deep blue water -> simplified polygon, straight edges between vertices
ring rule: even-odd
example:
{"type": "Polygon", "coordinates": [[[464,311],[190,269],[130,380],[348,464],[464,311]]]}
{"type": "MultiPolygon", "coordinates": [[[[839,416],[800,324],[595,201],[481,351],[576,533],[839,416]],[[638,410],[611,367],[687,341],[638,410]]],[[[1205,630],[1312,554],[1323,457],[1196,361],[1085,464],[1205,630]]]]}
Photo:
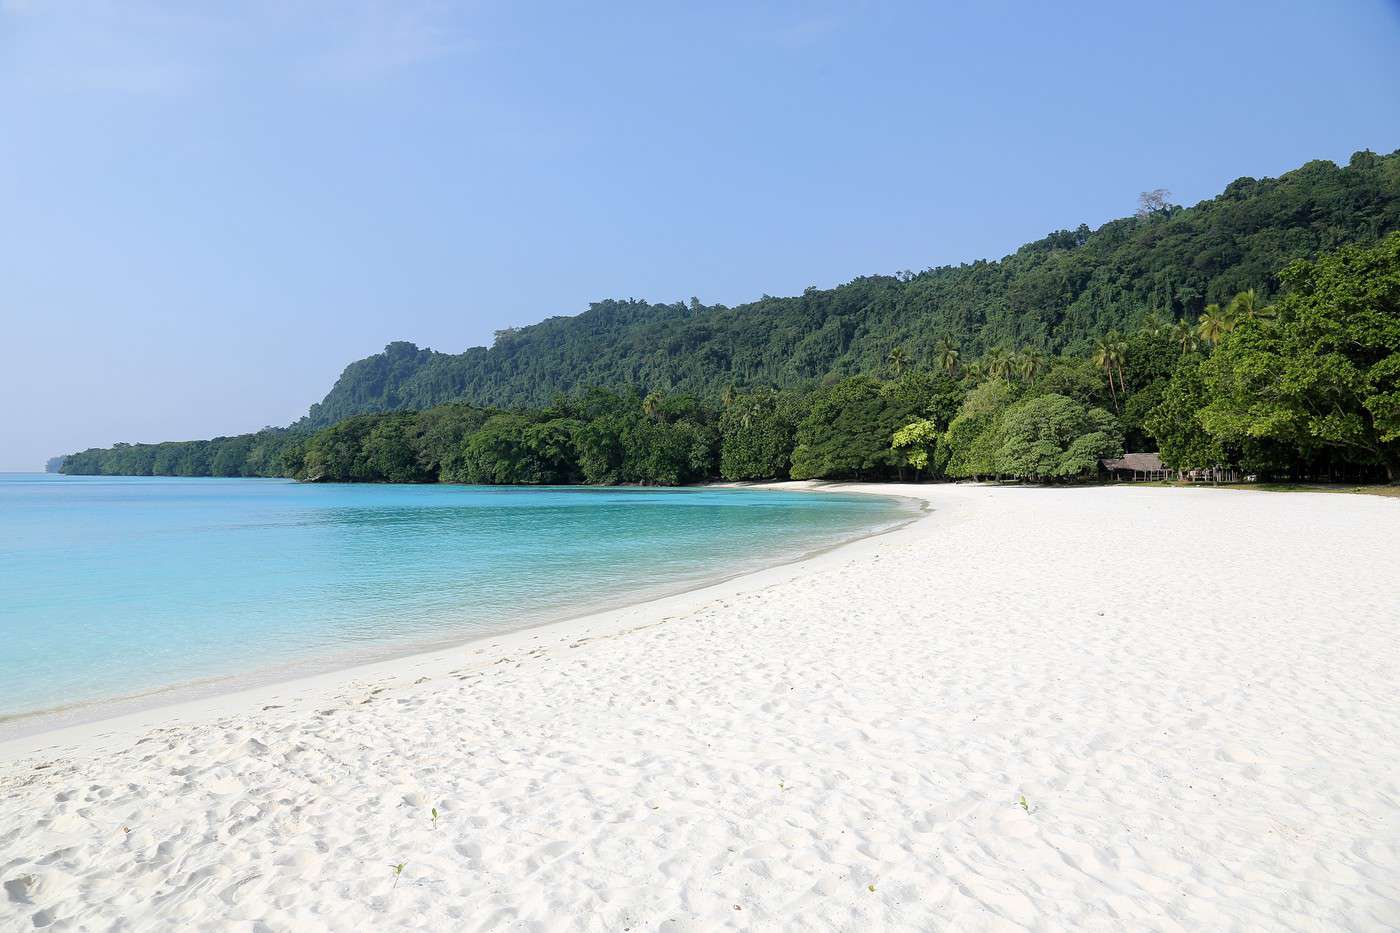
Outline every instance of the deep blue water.
{"type": "Polygon", "coordinates": [[[225,678],[303,672],[517,628],[774,562],[898,520],[907,513],[897,501],[878,497],[760,490],[339,485],[301,485],[282,480],[83,477],[0,475],[0,718],[225,678]]]}

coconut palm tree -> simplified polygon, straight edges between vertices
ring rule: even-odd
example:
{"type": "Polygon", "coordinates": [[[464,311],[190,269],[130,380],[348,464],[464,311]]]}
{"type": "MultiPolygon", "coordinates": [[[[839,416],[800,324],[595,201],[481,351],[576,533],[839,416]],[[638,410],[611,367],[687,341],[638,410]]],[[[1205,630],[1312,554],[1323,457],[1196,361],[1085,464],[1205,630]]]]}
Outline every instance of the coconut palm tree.
{"type": "Polygon", "coordinates": [[[939,339],[936,349],[939,365],[949,376],[956,377],[959,368],[960,352],[956,344],[946,336],[939,339]]]}
{"type": "Polygon", "coordinates": [[[1128,342],[1115,331],[1111,331],[1109,336],[1112,343],[1114,354],[1114,363],[1117,373],[1120,393],[1126,401],[1127,392],[1124,380],[1123,367],[1128,354],[1128,342]]]}
{"type": "Polygon", "coordinates": [[[661,405],[664,397],[658,391],[651,391],[643,400],[642,406],[643,412],[648,418],[656,419],[659,413],[661,405]]]}
{"type": "Polygon", "coordinates": [[[1093,364],[1105,372],[1114,406],[1118,409],[1118,396],[1114,382],[1114,372],[1117,365],[1119,353],[1118,347],[1119,343],[1116,333],[1110,333],[1096,342],[1093,353],[1093,364]]]}
{"type": "Polygon", "coordinates": [[[1204,342],[1214,345],[1222,336],[1233,328],[1233,322],[1228,313],[1217,304],[1209,304],[1198,320],[1197,333],[1204,342]]]}
{"type": "Polygon", "coordinates": [[[897,378],[902,375],[908,361],[908,357],[906,351],[901,347],[898,346],[890,351],[888,359],[893,375],[897,378]]]}
{"type": "Polygon", "coordinates": [[[1011,356],[1005,348],[997,347],[987,353],[984,357],[983,361],[987,374],[994,378],[1007,379],[1013,371],[1014,363],[1011,356]]]}
{"type": "Polygon", "coordinates": [[[1046,363],[1044,355],[1034,348],[1021,351],[1017,356],[1016,369],[1021,378],[1028,384],[1034,381],[1037,376],[1044,371],[1046,363]]]}
{"type": "Polygon", "coordinates": [[[1236,294],[1228,307],[1226,312],[1232,321],[1245,320],[1258,320],[1274,318],[1275,314],[1272,309],[1261,305],[1255,289],[1251,288],[1236,294]]]}
{"type": "Polygon", "coordinates": [[[1151,336],[1159,336],[1165,332],[1167,328],[1165,321],[1158,311],[1153,308],[1145,317],[1141,325],[1141,332],[1151,336]]]}
{"type": "Polygon", "coordinates": [[[1180,320],[1172,327],[1171,332],[1172,339],[1181,346],[1183,355],[1199,349],[1199,339],[1195,330],[1186,320],[1180,320]]]}
{"type": "Polygon", "coordinates": [[[737,389],[733,383],[729,383],[724,388],[721,399],[723,407],[727,408],[733,405],[737,397],[737,389]]]}

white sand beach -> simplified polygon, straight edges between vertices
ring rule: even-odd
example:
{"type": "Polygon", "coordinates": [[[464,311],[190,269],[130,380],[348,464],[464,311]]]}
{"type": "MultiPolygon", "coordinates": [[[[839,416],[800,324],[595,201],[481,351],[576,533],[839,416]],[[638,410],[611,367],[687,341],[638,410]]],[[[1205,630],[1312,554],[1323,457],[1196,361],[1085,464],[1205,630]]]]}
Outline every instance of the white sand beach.
{"type": "Polygon", "coordinates": [[[1383,930],[1400,928],[1400,501],[1362,496],[1155,488],[1018,489],[939,485],[841,488],[924,497],[931,512],[902,529],[688,594],[440,652],[0,744],[0,930],[781,930],[1383,930]]]}

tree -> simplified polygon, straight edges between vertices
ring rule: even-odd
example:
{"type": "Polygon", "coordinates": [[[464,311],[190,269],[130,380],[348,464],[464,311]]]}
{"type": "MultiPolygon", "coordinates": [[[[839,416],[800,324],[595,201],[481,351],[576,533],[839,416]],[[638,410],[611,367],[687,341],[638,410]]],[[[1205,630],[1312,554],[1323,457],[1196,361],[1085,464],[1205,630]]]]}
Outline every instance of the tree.
{"type": "Polygon", "coordinates": [[[1182,359],[1165,389],[1160,402],[1144,417],[1144,428],[1155,438],[1164,464],[1178,470],[1207,469],[1230,462],[1225,450],[1205,429],[1200,420],[1200,412],[1209,401],[1201,372],[1201,358],[1195,355],[1182,359]]]}
{"type": "Polygon", "coordinates": [[[653,419],[657,418],[664,400],[662,394],[656,391],[652,391],[646,395],[642,403],[642,411],[649,418],[653,419]]]}
{"type": "Polygon", "coordinates": [[[993,379],[1008,379],[1014,371],[1015,363],[1010,353],[1003,347],[996,347],[985,356],[983,362],[985,373],[993,379]]]}
{"type": "Polygon", "coordinates": [[[1187,321],[1181,320],[1172,325],[1171,332],[1173,341],[1180,346],[1182,355],[1193,353],[1199,348],[1200,342],[1196,331],[1187,321]]]}
{"type": "Polygon", "coordinates": [[[812,399],[810,411],[798,426],[796,447],[793,452],[791,474],[794,479],[822,478],[874,478],[886,475],[903,460],[890,446],[890,439],[896,430],[909,422],[916,413],[908,404],[883,392],[881,384],[868,377],[852,377],[820,391],[812,399]]]}
{"type": "Polygon", "coordinates": [[[1228,313],[1217,304],[1209,304],[1205,309],[1199,320],[1197,334],[1203,342],[1212,345],[1217,344],[1223,335],[1233,329],[1235,323],[1228,313]]]}
{"type": "Polygon", "coordinates": [[[413,413],[397,413],[379,418],[362,440],[360,478],[367,480],[400,483],[421,482],[437,478],[419,462],[412,438],[412,434],[416,419],[413,413]]]}
{"type": "Polygon", "coordinates": [[[1000,473],[995,455],[1001,443],[1000,418],[1015,398],[1014,388],[1005,380],[993,379],[981,384],[968,393],[957,414],[950,423],[945,436],[949,453],[946,474],[955,477],[979,477],[1000,473]]]}
{"type": "Polygon", "coordinates": [[[1021,351],[1017,356],[1015,363],[1016,372],[1025,383],[1032,383],[1039,374],[1044,371],[1047,364],[1044,355],[1032,348],[1021,351]]]}
{"type": "Polygon", "coordinates": [[[1139,218],[1146,218],[1169,209],[1168,200],[1171,192],[1164,188],[1158,188],[1143,192],[1138,196],[1138,205],[1135,216],[1139,218]]]}
{"type": "Polygon", "coordinates": [[[1400,234],[1394,234],[1371,248],[1348,247],[1312,262],[1300,261],[1289,266],[1281,276],[1289,291],[1276,306],[1276,321],[1248,320],[1226,336],[1202,368],[1209,401],[1199,416],[1206,430],[1219,440],[1266,439],[1294,446],[1303,454],[1328,450],[1341,452],[1361,464],[1383,467],[1392,482],[1400,482],[1400,234]]]}
{"type": "Polygon", "coordinates": [[[720,419],[721,452],[720,457],[720,475],[729,480],[755,480],[788,478],[797,425],[797,414],[791,401],[771,390],[764,389],[735,399],[725,410],[720,419]]]}
{"type": "Polygon", "coordinates": [[[1226,309],[1226,318],[1230,321],[1269,319],[1275,316],[1273,310],[1262,305],[1258,297],[1256,289],[1250,288],[1236,294],[1226,309]]]}
{"type": "Polygon", "coordinates": [[[906,425],[895,432],[892,439],[892,448],[902,453],[907,464],[916,470],[934,477],[942,475],[947,462],[949,453],[944,433],[934,421],[929,419],[920,419],[906,425]]]}
{"type": "Polygon", "coordinates": [[[896,347],[890,351],[888,358],[892,374],[896,378],[900,377],[904,371],[908,361],[908,357],[906,351],[901,347],[896,347]]]}
{"type": "Polygon", "coordinates": [[[1096,470],[1100,459],[1121,456],[1123,451],[1122,429],[1112,415],[1100,409],[1088,409],[1066,396],[1046,395],[1020,402],[1006,411],[1001,423],[1001,444],[996,454],[997,472],[1036,481],[1082,476],[1096,470]]]}
{"type": "Polygon", "coordinates": [[[936,349],[939,367],[949,376],[957,377],[959,366],[960,352],[957,346],[952,340],[945,336],[939,339],[936,349]]]}
{"type": "Polygon", "coordinates": [[[1097,341],[1094,349],[1093,360],[1094,364],[1106,374],[1110,395],[1114,403],[1115,407],[1119,407],[1119,393],[1114,384],[1115,373],[1119,374],[1121,388],[1121,361],[1123,353],[1122,343],[1115,331],[1110,333],[1097,341]]]}

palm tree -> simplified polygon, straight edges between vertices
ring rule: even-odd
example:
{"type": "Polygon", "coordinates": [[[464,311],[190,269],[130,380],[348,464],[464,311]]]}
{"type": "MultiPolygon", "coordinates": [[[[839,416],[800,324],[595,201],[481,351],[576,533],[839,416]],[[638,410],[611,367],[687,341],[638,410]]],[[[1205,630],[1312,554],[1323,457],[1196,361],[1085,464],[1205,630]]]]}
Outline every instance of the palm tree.
{"type": "Polygon", "coordinates": [[[1166,329],[1166,325],[1164,320],[1157,310],[1153,308],[1145,317],[1141,326],[1141,331],[1150,336],[1160,336],[1166,329]]]}
{"type": "Polygon", "coordinates": [[[1195,351],[1199,346],[1199,339],[1194,328],[1186,320],[1179,320],[1172,328],[1171,333],[1172,339],[1181,346],[1183,355],[1195,351]]]}
{"type": "Polygon", "coordinates": [[[1005,348],[997,347],[985,354],[982,361],[985,373],[993,378],[1007,379],[1012,372],[1014,367],[1013,360],[1005,348]]]}
{"type": "Polygon", "coordinates": [[[655,419],[659,412],[663,397],[658,391],[651,391],[644,399],[642,405],[644,414],[649,418],[655,419]]]}
{"type": "Polygon", "coordinates": [[[734,383],[728,383],[725,387],[722,393],[722,403],[723,407],[727,408],[733,405],[737,397],[737,391],[734,383]]]}
{"type": "Polygon", "coordinates": [[[1227,309],[1226,313],[1232,321],[1245,320],[1259,320],[1272,318],[1276,315],[1271,308],[1261,306],[1255,289],[1251,288],[1236,294],[1227,309]]]}
{"type": "Polygon", "coordinates": [[[1126,401],[1127,393],[1124,378],[1123,368],[1128,352],[1128,342],[1114,331],[1110,331],[1109,337],[1112,344],[1114,359],[1114,364],[1117,371],[1120,393],[1126,401]]]}
{"type": "Polygon", "coordinates": [[[1118,361],[1119,349],[1119,342],[1116,333],[1111,333],[1096,342],[1093,354],[1094,365],[1106,373],[1110,394],[1116,410],[1118,407],[1118,400],[1114,382],[1114,371],[1118,361]]]}
{"type": "Polygon", "coordinates": [[[1032,383],[1038,375],[1043,372],[1046,364],[1044,355],[1037,349],[1031,348],[1021,351],[1018,355],[1016,362],[1017,372],[1026,383],[1032,383]]]}
{"type": "Polygon", "coordinates": [[[1209,304],[1199,318],[1197,329],[1198,334],[1203,341],[1212,345],[1218,342],[1221,336],[1232,329],[1234,323],[1227,312],[1221,309],[1218,304],[1209,304]]]}
{"type": "Polygon", "coordinates": [[[940,367],[951,377],[956,377],[959,366],[960,354],[958,347],[951,339],[945,336],[939,339],[936,350],[940,367]]]}
{"type": "Polygon", "coordinates": [[[902,375],[908,360],[907,352],[901,347],[896,347],[890,351],[888,359],[893,373],[896,378],[902,375]]]}

